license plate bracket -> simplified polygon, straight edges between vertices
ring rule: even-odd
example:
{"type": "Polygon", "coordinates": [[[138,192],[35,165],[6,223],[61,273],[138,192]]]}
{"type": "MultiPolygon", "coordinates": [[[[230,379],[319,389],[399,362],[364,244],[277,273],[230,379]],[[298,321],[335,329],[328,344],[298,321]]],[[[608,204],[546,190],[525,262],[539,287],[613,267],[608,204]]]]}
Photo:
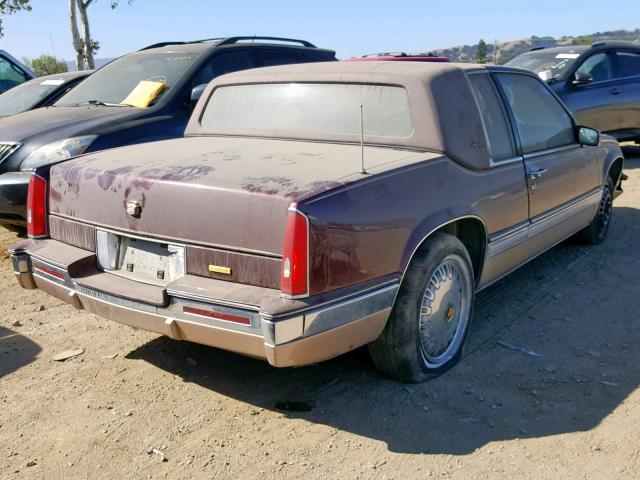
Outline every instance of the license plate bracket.
{"type": "Polygon", "coordinates": [[[165,243],[134,237],[120,235],[110,232],[98,231],[97,254],[99,266],[105,271],[136,281],[156,285],[165,286],[170,283],[185,275],[185,246],[165,243]]]}

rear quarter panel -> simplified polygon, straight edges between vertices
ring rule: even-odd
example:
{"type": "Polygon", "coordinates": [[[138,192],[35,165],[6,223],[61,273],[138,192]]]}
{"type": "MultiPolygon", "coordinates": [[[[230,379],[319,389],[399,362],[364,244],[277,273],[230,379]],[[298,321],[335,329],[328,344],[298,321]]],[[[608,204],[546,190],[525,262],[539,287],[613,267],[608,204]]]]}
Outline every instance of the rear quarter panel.
{"type": "Polygon", "coordinates": [[[526,220],[528,216],[528,201],[522,162],[518,162],[487,170],[471,170],[444,156],[390,172],[364,178],[346,187],[301,202],[299,209],[308,215],[311,227],[310,242],[310,294],[315,295],[357,283],[402,273],[415,250],[432,231],[453,220],[469,216],[478,217],[484,224],[489,236],[526,220]]]}

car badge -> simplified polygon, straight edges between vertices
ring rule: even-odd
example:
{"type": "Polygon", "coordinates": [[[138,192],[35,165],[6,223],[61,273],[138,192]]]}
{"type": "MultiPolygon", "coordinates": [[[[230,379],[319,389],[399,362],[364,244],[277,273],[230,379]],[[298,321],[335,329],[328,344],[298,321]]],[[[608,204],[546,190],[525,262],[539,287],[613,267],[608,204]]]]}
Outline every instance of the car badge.
{"type": "Polygon", "coordinates": [[[126,208],[127,214],[135,218],[139,218],[141,214],[142,210],[142,205],[137,201],[127,201],[126,204],[126,208]]]}

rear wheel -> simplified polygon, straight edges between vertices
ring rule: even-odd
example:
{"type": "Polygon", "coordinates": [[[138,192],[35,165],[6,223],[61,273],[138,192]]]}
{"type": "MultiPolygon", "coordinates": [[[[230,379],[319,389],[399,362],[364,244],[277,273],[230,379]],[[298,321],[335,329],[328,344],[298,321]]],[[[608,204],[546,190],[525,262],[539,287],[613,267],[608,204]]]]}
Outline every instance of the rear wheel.
{"type": "Polygon", "coordinates": [[[608,176],[604,186],[602,196],[600,200],[596,214],[591,223],[577,234],[578,239],[584,243],[593,245],[602,243],[606,238],[609,228],[613,211],[613,202],[614,184],[612,179],[608,176]]]}
{"type": "Polygon", "coordinates": [[[393,378],[405,382],[418,383],[445,372],[459,361],[472,317],[474,294],[474,280],[471,260],[465,247],[455,236],[439,233],[433,236],[415,255],[407,271],[388,322],[382,335],[368,347],[374,363],[380,371],[393,378]]]}

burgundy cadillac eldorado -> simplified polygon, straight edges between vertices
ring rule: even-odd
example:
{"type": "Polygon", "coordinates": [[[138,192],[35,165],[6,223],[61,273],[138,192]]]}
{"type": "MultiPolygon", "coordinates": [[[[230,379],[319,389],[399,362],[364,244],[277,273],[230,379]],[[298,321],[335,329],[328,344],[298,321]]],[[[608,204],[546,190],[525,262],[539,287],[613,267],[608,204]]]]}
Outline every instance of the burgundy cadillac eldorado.
{"type": "Polygon", "coordinates": [[[585,126],[578,126],[557,97],[532,73],[507,67],[407,62],[345,62],[298,65],[252,70],[220,77],[209,85],[193,113],[184,138],[93,153],[36,170],[31,180],[28,202],[28,239],[12,247],[11,254],[17,279],[24,288],[38,288],[75,306],[127,325],[260,358],[280,368],[322,361],[367,344],[377,368],[393,378],[416,383],[447,370],[459,360],[472,317],[475,293],[572,235],[592,244],[603,242],[610,224],[613,200],[621,191],[623,157],[615,140],[585,126]]]}

